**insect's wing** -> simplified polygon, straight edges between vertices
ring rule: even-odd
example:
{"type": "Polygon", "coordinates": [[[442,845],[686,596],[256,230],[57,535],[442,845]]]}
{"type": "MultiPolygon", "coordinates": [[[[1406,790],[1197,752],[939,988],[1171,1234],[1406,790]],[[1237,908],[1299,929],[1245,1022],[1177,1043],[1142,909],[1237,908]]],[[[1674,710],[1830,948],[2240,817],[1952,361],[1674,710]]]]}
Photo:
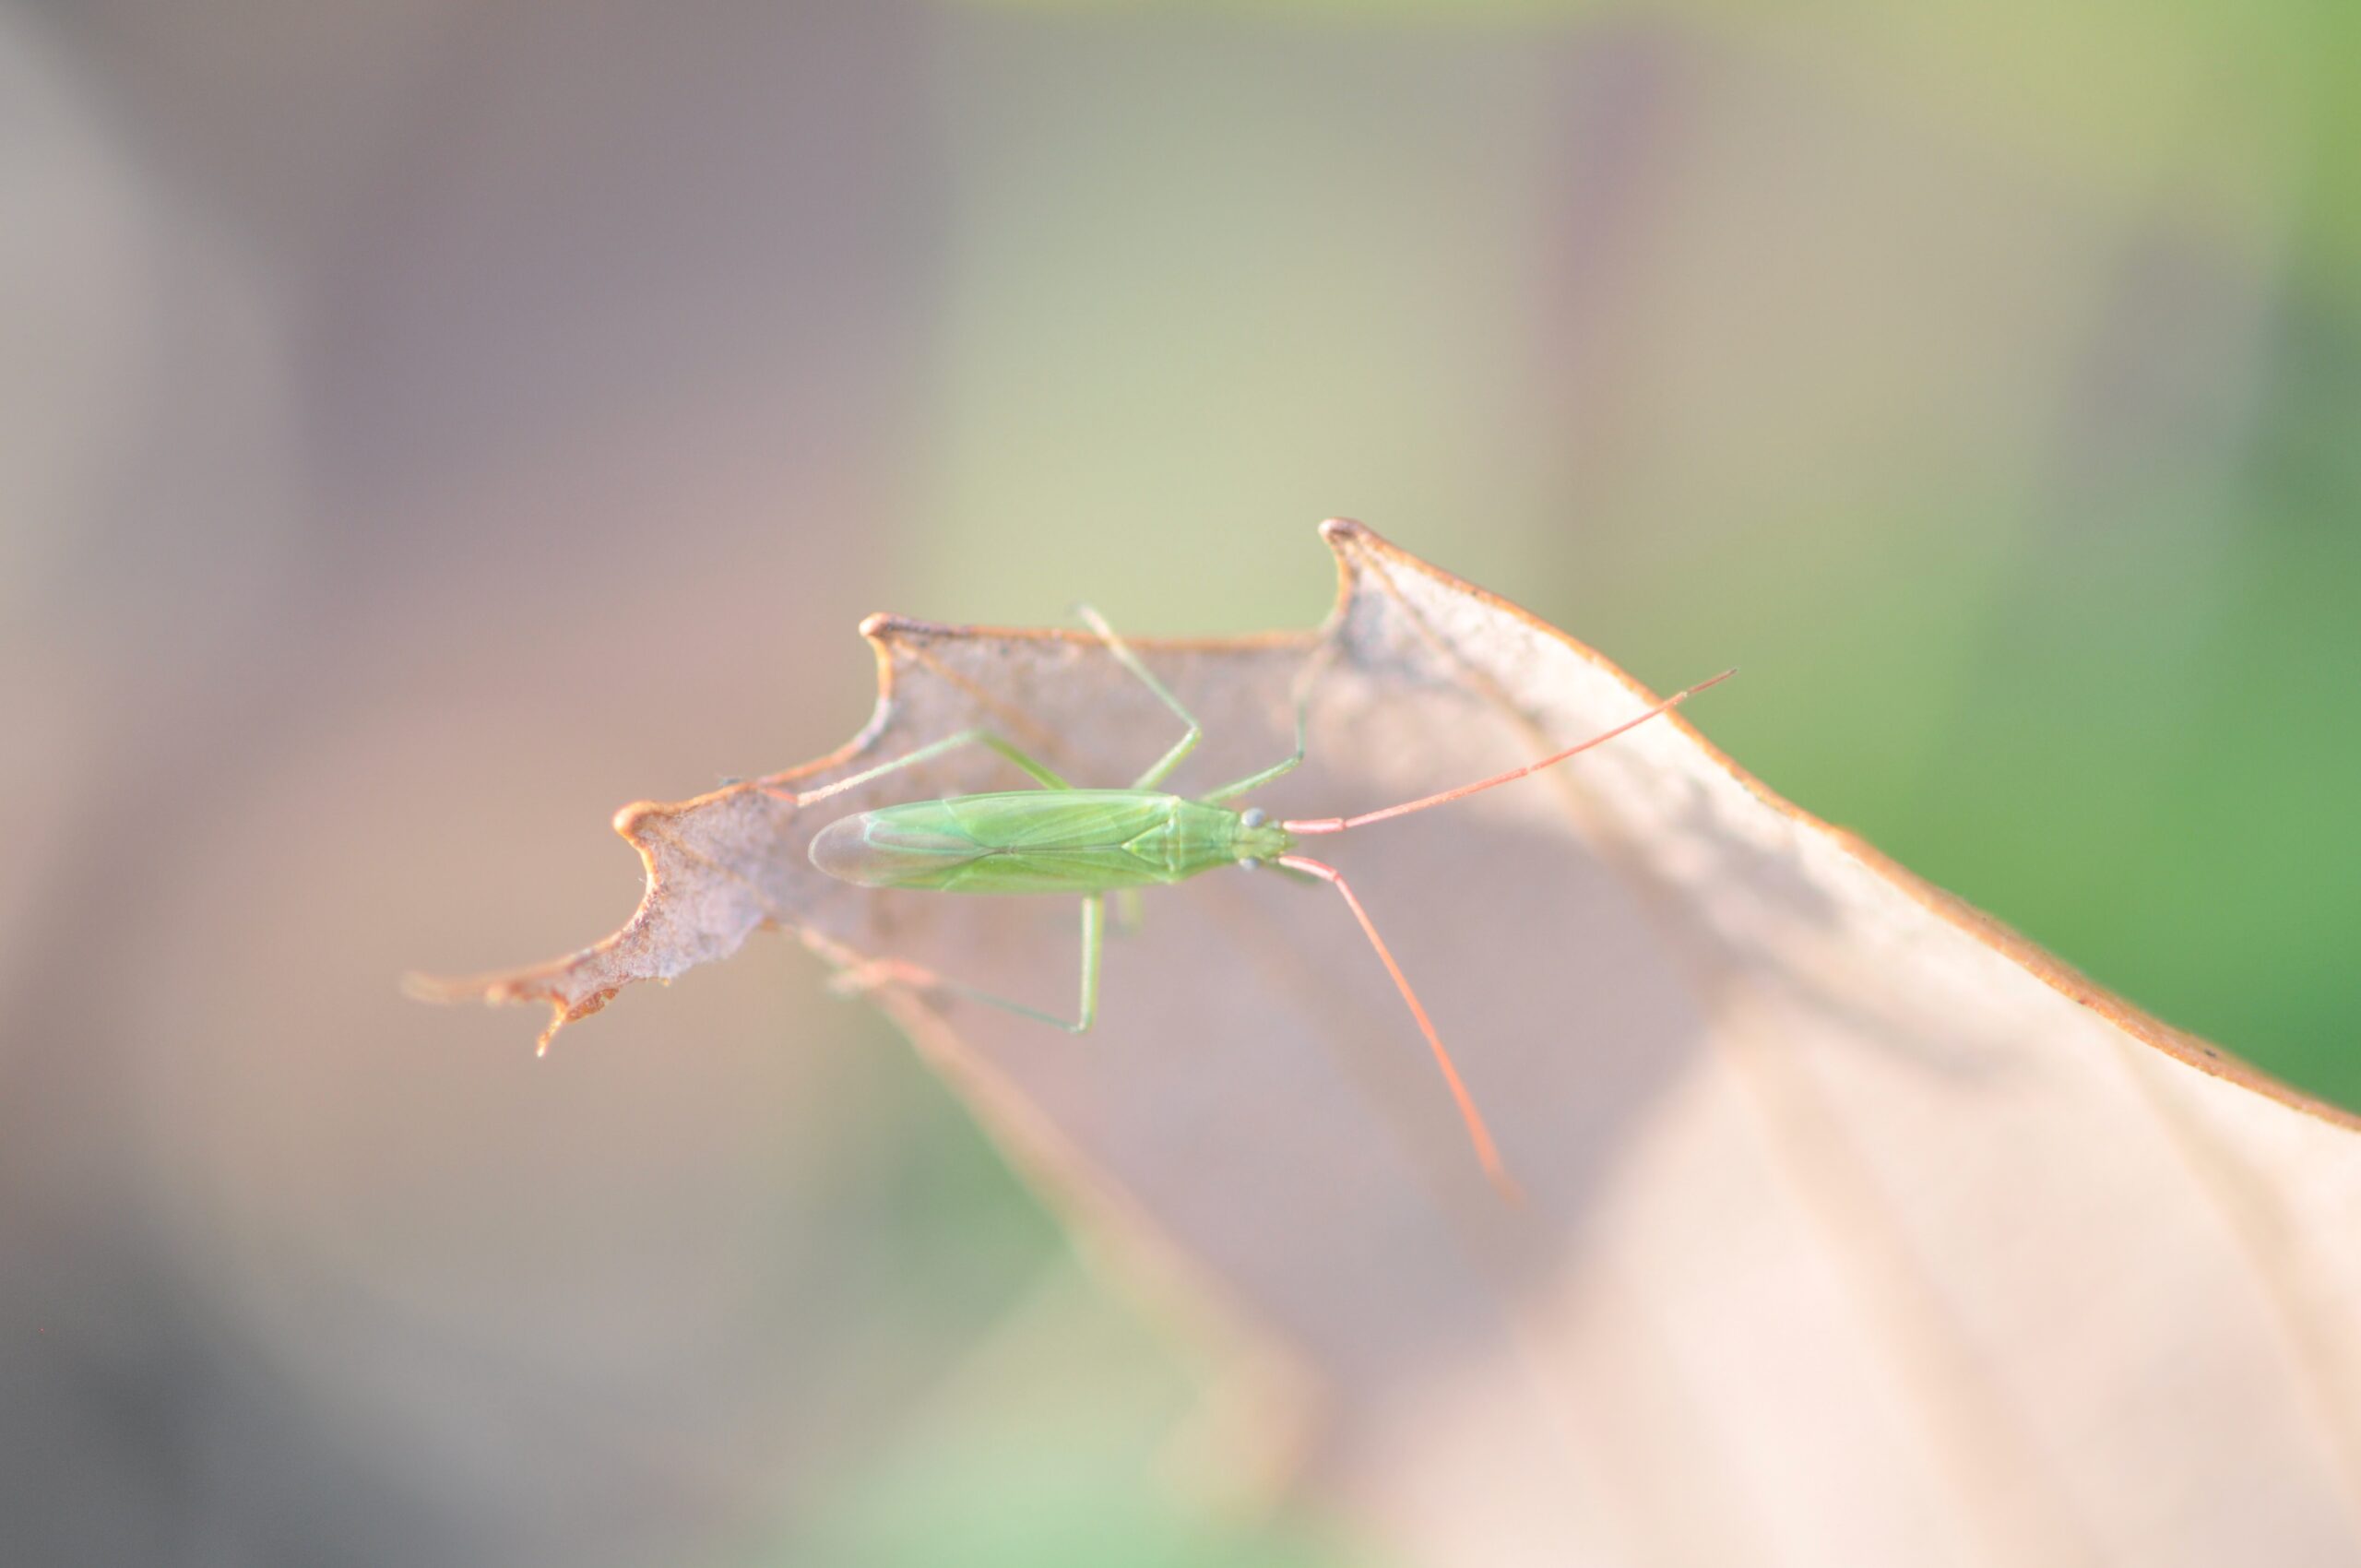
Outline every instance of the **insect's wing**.
{"type": "Polygon", "coordinates": [[[1135,790],[1026,791],[965,796],[922,804],[943,808],[941,820],[928,819],[927,829],[960,835],[977,847],[1030,853],[1092,850],[1123,846],[1167,825],[1173,803],[1170,797],[1135,790]]]}
{"type": "Polygon", "coordinates": [[[816,868],[839,880],[872,887],[942,888],[989,851],[943,810],[945,802],[929,801],[849,815],[824,827],[811,841],[809,855],[816,868]]]}
{"type": "Polygon", "coordinates": [[[1166,880],[1161,860],[1123,847],[1164,820],[1162,811],[1131,792],[1036,791],[910,802],[847,817],[824,828],[812,841],[810,857],[820,871],[865,886],[985,894],[1090,893],[1166,880]]]}
{"type": "Polygon", "coordinates": [[[967,839],[991,850],[950,877],[928,885],[967,893],[1089,894],[1173,880],[1169,851],[1175,802],[1170,797],[1129,790],[1062,790],[970,796],[938,802],[967,839]]]}

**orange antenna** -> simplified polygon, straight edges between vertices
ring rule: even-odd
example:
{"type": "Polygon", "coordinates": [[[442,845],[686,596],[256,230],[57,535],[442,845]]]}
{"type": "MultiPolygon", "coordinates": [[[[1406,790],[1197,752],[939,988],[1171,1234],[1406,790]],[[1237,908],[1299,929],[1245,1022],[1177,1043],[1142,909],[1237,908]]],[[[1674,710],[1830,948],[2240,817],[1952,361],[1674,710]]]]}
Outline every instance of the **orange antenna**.
{"type": "Polygon", "coordinates": [[[1301,856],[1290,854],[1278,857],[1276,862],[1330,884],[1339,891],[1385,967],[1430,1047],[1465,1123],[1481,1167],[1501,1196],[1512,1203],[1522,1202],[1523,1191],[1505,1169],[1490,1133],[1422,1004],[1342,873],[1330,865],[1301,856]]]}
{"type": "Polygon", "coordinates": [[[1618,736],[1666,712],[1693,695],[1735,675],[1734,668],[1673,695],[1637,717],[1544,758],[1488,778],[1397,805],[1352,816],[1283,821],[1281,827],[1299,835],[1332,834],[1439,806],[1525,777],[1556,765],[1618,736]]]}

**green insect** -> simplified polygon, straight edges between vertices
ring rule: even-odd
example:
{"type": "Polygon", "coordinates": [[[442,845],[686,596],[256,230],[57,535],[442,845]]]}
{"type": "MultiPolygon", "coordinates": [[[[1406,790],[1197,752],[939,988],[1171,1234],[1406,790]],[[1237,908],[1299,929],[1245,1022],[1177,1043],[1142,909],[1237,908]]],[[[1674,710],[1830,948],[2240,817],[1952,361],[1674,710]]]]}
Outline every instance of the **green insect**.
{"type": "Polygon", "coordinates": [[[847,978],[858,986],[896,982],[963,996],[1079,1034],[1096,1023],[1106,895],[1134,898],[1138,888],[1184,880],[1223,866],[1269,867],[1336,887],[1375,950],[1432,1051],[1485,1171],[1503,1194],[1516,1194],[1492,1136],[1424,1007],[1342,873],[1296,850],[1298,837],[1336,833],[1447,803],[1554,766],[1659,715],[1734,672],[1729,671],[1667,698],[1640,716],[1540,760],[1465,786],[1360,815],[1271,822],[1260,809],[1233,810],[1229,802],[1281,778],[1304,762],[1310,684],[1335,645],[1325,645],[1297,684],[1294,752],[1272,766],[1192,799],[1157,789],[1197,746],[1203,731],[1186,708],[1093,609],[1077,612],[1109,651],[1185,726],[1180,739],[1126,789],[1079,789],[988,729],[970,729],[810,792],[778,795],[802,808],[970,743],[987,746],[1036,780],[1039,790],[955,796],[882,807],[836,820],[809,844],[812,863],[833,877],[859,885],[962,894],[1080,896],[1083,902],[1079,1016],[1070,1021],[896,959],[863,965],[847,978]]]}

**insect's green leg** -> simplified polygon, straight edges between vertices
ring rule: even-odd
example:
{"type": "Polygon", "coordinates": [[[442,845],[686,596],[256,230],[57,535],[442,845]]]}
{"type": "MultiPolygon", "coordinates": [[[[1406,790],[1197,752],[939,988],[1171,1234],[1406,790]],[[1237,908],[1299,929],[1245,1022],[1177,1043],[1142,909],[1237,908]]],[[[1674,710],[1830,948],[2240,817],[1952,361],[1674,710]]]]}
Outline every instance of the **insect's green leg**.
{"type": "Polygon", "coordinates": [[[1144,924],[1144,902],[1139,888],[1127,886],[1115,890],[1114,929],[1119,935],[1130,936],[1137,933],[1144,924]]]}
{"type": "Polygon", "coordinates": [[[1291,754],[1280,762],[1200,797],[1204,803],[1219,804],[1259,789],[1299,767],[1307,757],[1308,713],[1312,683],[1332,659],[1335,646],[1333,640],[1325,643],[1297,678],[1295,695],[1295,747],[1291,754]]]}
{"type": "Polygon", "coordinates": [[[1149,790],[1161,783],[1193,750],[1202,739],[1202,729],[1192,716],[1096,610],[1087,605],[1076,605],[1076,613],[1097,634],[1124,668],[1144,683],[1186,726],[1186,731],[1179,742],[1133,782],[1132,789],[1149,790]]]}
{"type": "Polygon", "coordinates": [[[1200,797],[1204,803],[1219,804],[1259,789],[1298,767],[1306,758],[1299,741],[1297,752],[1277,764],[1200,797]]]}
{"type": "Polygon", "coordinates": [[[1073,787],[1058,775],[993,732],[980,728],[966,731],[921,747],[903,756],[848,777],[813,790],[795,794],[760,785],[764,791],[803,808],[896,771],[932,759],[967,743],[981,743],[1003,757],[1049,790],[1067,790],[1073,787]]]}
{"type": "Polygon", "coordinates": [[[919,965],[888,958],[850,968],[838,975],[832,987],[843,994],[857,994],[883,984],[900,983],[916,989],[943,991],[1076,1034],[1089,1032],[1096,1019],[1105,912],[1103,895],[1092,895],[1083,901],[1082,950],[1079,1017],[1073,1021],[943,976],[919,965]]]}
{"type": "Polygon", "coordinates": [[[1069,1028],[1077,1034],[1086,1032],[1094,1026],[1097,1011],[1105,910],[1104,895],[1092,895],[1083,900],[1083,918],[1079,1020],[1069,1028]]]}
{"type": "Polygon", "coordinates": [[[1046,790],[1071,790],[1073,786],[1064,778],[1007,741],[989,731],[972,731],[978,740],[1032,778],[1046,790]]]}

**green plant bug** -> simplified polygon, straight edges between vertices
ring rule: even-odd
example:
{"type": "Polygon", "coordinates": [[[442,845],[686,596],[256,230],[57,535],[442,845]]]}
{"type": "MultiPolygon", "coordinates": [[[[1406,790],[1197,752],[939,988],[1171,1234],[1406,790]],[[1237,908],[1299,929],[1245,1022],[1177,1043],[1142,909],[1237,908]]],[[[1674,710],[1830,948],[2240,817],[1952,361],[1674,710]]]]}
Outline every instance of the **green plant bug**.
{"type": "Polygon", "coordinates": [[[1097,612],[1085,605],[1076,612],[1114,658],[1179,719],[1185,730],[1178,742],[1125,789],[1078,789],[991,730],[972,728],[809,792],[771,791],[802,809],[969,743],[989,747],[1038,782],[1038,790],[963,795],[884,806],[843,817],[825,826],[809,843],[813,865],[832,877],[858,885],[960,894],[1079,896],[1083,903],[1079,1015],[1071,1021],[896,959],[880,959],[848,970],[839,982],[854,990],[895,982],[956,994],[1078,1034],[1096,1023],[1106,896],[1134,897],[1138,888],[1180,882],[1223,866],[1270,867],[1336,888],[1376,952],[1433,1053],[1485,1173],[1506,1197],[1518,1194],[1490,1132],[1423,1004],[1342,872],[1298,851],[1298,838],[1339,833],[1448,803],[1553,766],[1655,718],[1736,672],[1730,670],[1664,699],[1631,719],[1525,766],[1401,804],[1351,816],[1271,821],[1259,808],[1234,809],[1230,802],[1276,780],[1304,762],[1311,683],[1334,645],[1325,645],[1297,683],[1294,752],[1271,766],[1192,799],[1157,789],[1199,743],[1203,731],[1194,718],[1097,612]]]}

